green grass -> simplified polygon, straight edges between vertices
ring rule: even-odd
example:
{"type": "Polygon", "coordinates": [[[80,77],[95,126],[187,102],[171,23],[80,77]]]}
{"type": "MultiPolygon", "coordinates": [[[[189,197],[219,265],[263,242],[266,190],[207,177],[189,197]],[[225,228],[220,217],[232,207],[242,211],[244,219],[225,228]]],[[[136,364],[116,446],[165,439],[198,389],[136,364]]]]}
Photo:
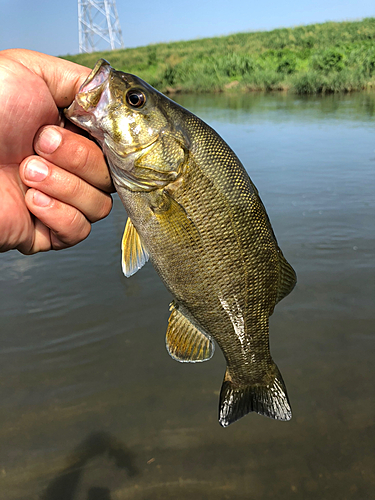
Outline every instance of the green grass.
{"type": "Polygon", "coordinates": [[[163,92],[202,92],[271,90],[287,90],[303,94],[311,94],[333,92],[346,92],[375,87],[375,18],[368,18],[361,21],[337,23],[333,22],[281,29],[265,32],[241,33],[220,37],[170,43],[157,44],[131,49],[66,56],[64,58],[92,68],[98,58],[104,57],[117,69],[136,74],[163,92]]]}

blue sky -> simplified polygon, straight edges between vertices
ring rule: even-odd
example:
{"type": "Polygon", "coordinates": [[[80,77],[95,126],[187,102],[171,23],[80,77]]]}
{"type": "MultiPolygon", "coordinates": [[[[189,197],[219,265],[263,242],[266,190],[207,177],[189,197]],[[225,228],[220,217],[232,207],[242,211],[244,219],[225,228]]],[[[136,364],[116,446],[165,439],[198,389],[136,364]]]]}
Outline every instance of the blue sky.
{"type": "MultiPolygon", "coordinates": [[[[126,47],[134,47],[153,43],[192,39],[233,33],[243,31],[267,30],[279,27],[290,27],[317,22],[352,20],[375,16],[375,0],[270,0],[261,2],[250,0],[180,0],[176,1],[160,0],[117,0],[117,8],[126,47]]],[[[20,47],[39,51],[54,55],[76,54],[79,50],[78,41],[78,15],[77,0],[0,0],[1,16],[0,41],[0,49],[20,47]]]]}

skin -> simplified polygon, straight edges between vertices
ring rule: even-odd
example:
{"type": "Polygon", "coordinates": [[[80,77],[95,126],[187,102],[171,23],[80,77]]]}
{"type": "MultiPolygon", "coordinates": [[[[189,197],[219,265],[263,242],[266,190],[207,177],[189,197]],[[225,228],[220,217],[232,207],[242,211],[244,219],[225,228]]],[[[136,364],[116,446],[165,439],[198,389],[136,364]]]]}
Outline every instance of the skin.
{"type": "Polygon", "coordinates": [[[64,249],[75,245],[86,238],[91,230],[91,224],[107,216],[111,209],[113,187],[102,151],[93,141],[82,135],[82,131],[70,124],[63,128],[60,110],[71,103],[90,70],[82,66],[47,55],[31,51],[14,49],[0,52],[0,235],[0,252],[15,249],[26,255],[43,251],[64,249]]]}

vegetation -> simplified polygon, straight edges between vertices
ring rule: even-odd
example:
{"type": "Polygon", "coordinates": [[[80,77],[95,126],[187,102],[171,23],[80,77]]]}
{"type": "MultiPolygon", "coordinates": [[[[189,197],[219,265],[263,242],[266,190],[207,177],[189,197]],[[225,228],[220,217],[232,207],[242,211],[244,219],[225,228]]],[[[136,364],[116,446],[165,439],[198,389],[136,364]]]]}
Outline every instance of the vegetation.
{"type": "Polygon", "coordinates": [[[331,22],[263,32],[241,33],[220,37],[180,42],[156,44],[137,48],[64,57],[92,68],[99,57],[107,59],[117,69],[136,74],[163,92],[202,92],[244,90],[289,90],[303,94],[349,91],[375,87],[375,18],[369,18],[356,22],[331,22]]]}

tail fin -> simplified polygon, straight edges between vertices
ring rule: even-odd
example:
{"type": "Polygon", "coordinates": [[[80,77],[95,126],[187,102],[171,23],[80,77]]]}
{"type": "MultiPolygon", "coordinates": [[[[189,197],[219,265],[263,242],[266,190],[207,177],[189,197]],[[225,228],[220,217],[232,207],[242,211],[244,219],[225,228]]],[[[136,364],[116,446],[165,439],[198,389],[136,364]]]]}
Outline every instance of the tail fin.
{"type": "Polygon", "coordinates": [[[281,375],[275,363],[272,362],[269,372],[265,378],[267,382],[246,386],[234,385],[227,367],[220,395],[219,422],[223,427],[227,427],[232,423],[249,413],[253,411],[259,414],[278,420],[286,421],[292,419],[292,413],[285,385],[281,375]]]}

